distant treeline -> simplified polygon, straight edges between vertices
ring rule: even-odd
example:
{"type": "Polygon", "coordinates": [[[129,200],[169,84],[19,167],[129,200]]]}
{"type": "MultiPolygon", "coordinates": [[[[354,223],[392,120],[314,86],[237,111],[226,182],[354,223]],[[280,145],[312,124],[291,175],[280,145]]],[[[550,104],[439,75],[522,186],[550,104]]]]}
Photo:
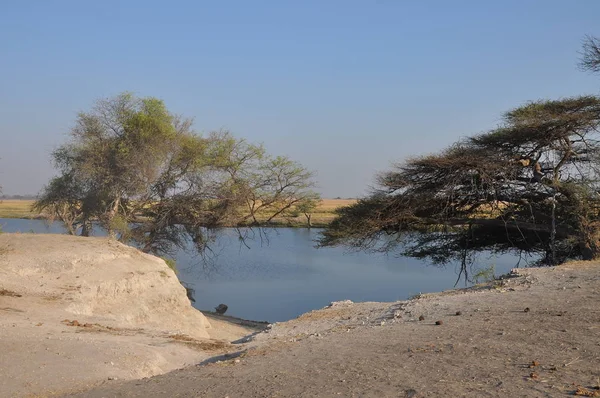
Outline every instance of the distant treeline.
{"type": "Polygon", "coordinates": [[[5,200],[34,200],[36,199],[36,195],[0,195],[0,200],[4,199],[5,200]]]}

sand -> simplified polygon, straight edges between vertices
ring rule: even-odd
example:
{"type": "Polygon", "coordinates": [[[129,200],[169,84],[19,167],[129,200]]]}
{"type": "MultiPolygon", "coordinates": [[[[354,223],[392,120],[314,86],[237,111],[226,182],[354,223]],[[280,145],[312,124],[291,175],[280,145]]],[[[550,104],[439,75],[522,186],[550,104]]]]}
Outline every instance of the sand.
{"type": "Polygon", "coordinates": [[[363,303],[339,302],[287,322],[265,325],[209,314],[205,317],[190,306],[176,278],[162,261],[106,239],[1,234],[0,239],[0,352],[1,396],[151,397],[502,397],[600,396],[600,266],[593,262],[571,263],[557,267],[517,270],[500,280],[470,288],[420,296],[410,300],[390,303],[363,303]],[[139,280],[124,283],[129,272],[139,280]],[[168,311],[169,305],[176,306],[177,311],[168,311]]]}

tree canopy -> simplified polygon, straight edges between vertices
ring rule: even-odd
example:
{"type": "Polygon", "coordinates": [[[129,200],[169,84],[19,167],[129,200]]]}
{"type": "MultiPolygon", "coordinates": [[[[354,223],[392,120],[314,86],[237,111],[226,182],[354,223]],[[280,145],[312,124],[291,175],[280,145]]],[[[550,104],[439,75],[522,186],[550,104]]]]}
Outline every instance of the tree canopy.
{"type": "Polygon", "coordinates": [[[34,205],[36,209],[62,221],[71,234],[90,235],[92,222],[97,222],[113,236],[123,241],[134,242],[146,251],[158,254],[172,254],[191,240],[200,252],[206,247],[211,232],[223,226],[255,225],[266,223],[302,201],[319,197],[312,189],[314,185],[313,174],[296,162],[284,157],[274,157],[267,154],[262,146],[254,145],[223,131],[198,136],[192,129],[192,121],[171,113],[162,101],[155,98],[137,98],[131,94],[125,93],[113,98],[99,100],[90,112],[79,113],[69,141],[53,152],[52,156],[59,173],[43,190],[34,205]]]}
{"type": "Polygon", "coordinates": [[[320,246],[344,245],[365,250],[396,251],[402,254],[441,263],[458,260],[465,266],[474,253],[485,251],[500,253],[512,251],[534,253],[540,256],[542,263],[558,263],[570,258],[594,259],[600,255],[600,193],[599,188],[600,133],[600,98],[591,95],[552,101],[535,101],[507,112],[499,128],[460,141],[438,154],[410,159],[378,177],[378,186],[371,195],[350,206],[338,210],[336,218],[320,237],[320,246]]]}
{"type": "Polygon", "coordinates": [[[582,56],[579,65],[581,69],[592,72],[600,72],[600,38],[593,36],[589,35],[584,38],[582,56]]]}

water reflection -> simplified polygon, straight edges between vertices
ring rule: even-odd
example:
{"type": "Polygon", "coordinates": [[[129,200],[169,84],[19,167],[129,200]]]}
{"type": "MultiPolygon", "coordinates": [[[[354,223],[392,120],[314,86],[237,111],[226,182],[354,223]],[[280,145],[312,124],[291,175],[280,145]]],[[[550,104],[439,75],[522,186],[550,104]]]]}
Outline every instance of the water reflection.
{"type": "MultiPolygon", "coordinates": [[[[213,248],[213,256],[203,262],[199,256],[180,251],[176,256],[181,280],[195,291],[195,306],[200,309],[212,309],[222,302],[229,306],[227,314],[248,319],[278,321],[290,319],[310,310],[323,307],[332,301],[348,299],[355,301],[391,301],[404,299],[416,293],[438,291],[453,288],[458,272],[456,265],[451,264],[443,268],[434,267],[415,259],[382,254],[350,253],[340,248],[315,249],[314,245],[319,229],[283,229],[267,229],[261,233],[257,231],[246,231],[251,238],[244,243],[239,241],[236,231],[231,229],[223,229],[213,248]]],[[[39,220],[24,220],[0,219],[1,230],[8,232],[63,233],[64,229],[57,222],[49,226],[44,222],[39,220]]],[[[482,256],[480,265],[484,268],[494,263],[497,274],[506,273],[518,262],[514,256],[488,257],[482,256]]]]}

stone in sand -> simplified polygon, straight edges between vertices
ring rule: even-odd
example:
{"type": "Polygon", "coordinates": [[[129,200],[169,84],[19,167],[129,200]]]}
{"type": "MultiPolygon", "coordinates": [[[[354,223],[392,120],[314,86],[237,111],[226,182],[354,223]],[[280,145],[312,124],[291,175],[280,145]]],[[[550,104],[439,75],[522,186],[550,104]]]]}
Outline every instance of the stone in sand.
{"type": "Polygon", "coordinates": [[[218,314],[222,315],[227,311],[228,307],[227,305],[223,304],[219,304],[216,308],[215,306],[215,310],[218,314]]]}

